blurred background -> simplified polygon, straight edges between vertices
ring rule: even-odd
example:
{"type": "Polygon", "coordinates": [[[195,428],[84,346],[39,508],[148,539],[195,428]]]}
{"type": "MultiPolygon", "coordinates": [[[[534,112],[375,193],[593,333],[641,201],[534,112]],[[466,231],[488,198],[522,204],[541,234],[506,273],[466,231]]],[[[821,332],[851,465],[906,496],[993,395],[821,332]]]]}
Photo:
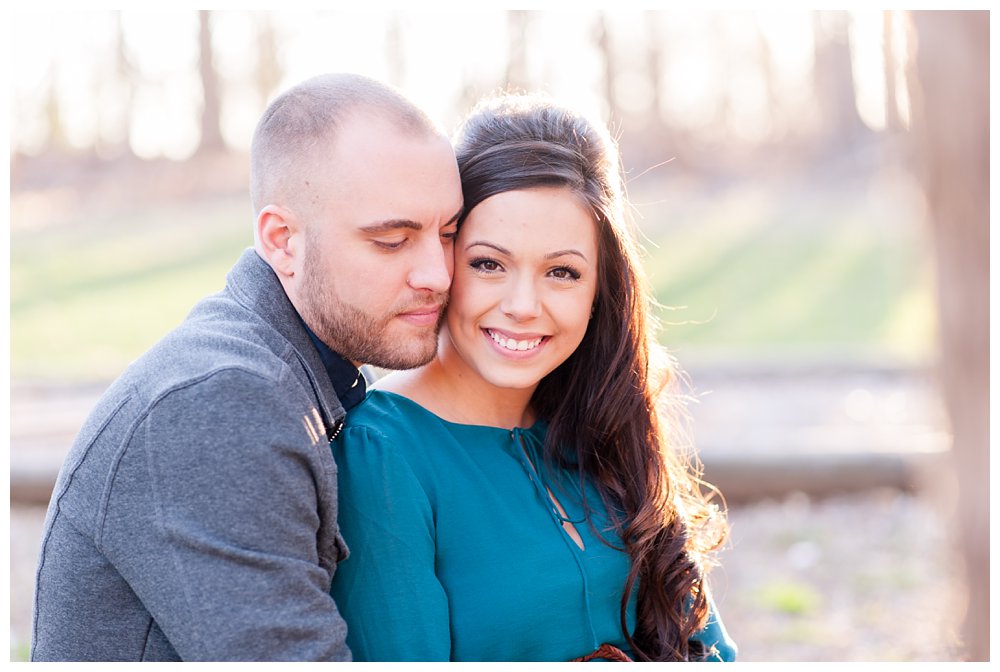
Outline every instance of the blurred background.
{"type": "Polygon", "coordinates": [[[352,70],[393,83],[451,130],[479,97],[501,88],[541,90],[606,121],[620,142],[635,221],[643,237],[666,343],[692,378],[694,433],[707,475],[727,496],[733,533],[712,579],[719,607],[744,661],[989,660],[988,430],[989,13],[881,11],[195,11],[9,12],[10,86],[11,659],[27,658],[33,575],[44,512],[61,459],[97,396],[124,367],[180,321],[199,297],[222,288],[229,268],[252,239],[246,151],[258,117],[275,94],[317,73],[352,70]]]}

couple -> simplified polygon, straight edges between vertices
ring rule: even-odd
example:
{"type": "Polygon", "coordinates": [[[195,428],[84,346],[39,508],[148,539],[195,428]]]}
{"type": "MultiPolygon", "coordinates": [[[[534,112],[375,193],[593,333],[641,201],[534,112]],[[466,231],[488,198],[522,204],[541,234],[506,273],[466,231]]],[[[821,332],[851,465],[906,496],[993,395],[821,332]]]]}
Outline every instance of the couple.
{"type": "Polygon", "coordinates": [[[624,200],[616,151],[605,130],[569,111],[530,97],[502,97],[481,105],[464,123],[454,147],[414,105],[383,84],[351,74],[310,79],[274,100],[257,127],[251,151],[251,194],[257,218],[253,245],[233,267],[224,290],[200,302],[184,323],[133,364],[108,390],[84,425],[60,473],[46,520],[35,590],[33,660],[509,660],[638,659],[734,659],[735,649],[720,622],[705,583],[706,562],[725,528],[667,436],[675,420],[661,414],[670,373],[657,356],[634,242],[624,227],[624,200]],[[399,370],[368,388],[360,364],[399,370]]]}

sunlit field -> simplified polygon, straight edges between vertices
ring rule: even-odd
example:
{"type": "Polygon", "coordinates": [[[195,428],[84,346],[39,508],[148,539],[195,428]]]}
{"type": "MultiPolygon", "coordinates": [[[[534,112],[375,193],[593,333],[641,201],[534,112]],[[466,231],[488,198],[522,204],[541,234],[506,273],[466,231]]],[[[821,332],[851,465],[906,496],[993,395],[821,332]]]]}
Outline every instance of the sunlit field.
{"type": "MultiPolygon", "coordinates": [[[[831,354],[923,361],[932,352],[933,322],[929,268],[922,254],[919,226],[891,219],[913,215],[848,187],[825,191],[749,182],[721,191],[678,187],[646,181],[632,193],[637,224],[645,239],[645,263],[660,305],[661,340],[683,358],[727,353],[750,357],[817,358],[831,354]]],[[[229,267],[252,241],[250,212],[245,195],[237,194],[135,207],[107,215],[95,204],[66,210],[65,214],[39,227],[23,226],[11,235],[12,374],[19,379],[109,380],[181,320],[199,298],[222,287],[229,267]]]]}
{"type": "Polygon", "coordinates": [[[934,333],[932,270],[925,252],[917,213],[890,205],[885,194],[872,197],[840,185],[825,190],[747,182],[720,194],[674,194],[685,205],[681,213],[658,213],[654,207],[642,222],[649,230],[647,266],[661,308],[659,314],[664,327],[661,339],[672,348],[719,356],[725,353],[789,360],[831,357],[892,359],[896,363],[920,363],[932,356],[934,333]]]}
{"type": "Polygon", "coordinates": [[[870,179],[904,156],[892,142],[908,122],[909,101],[901,78],[908,22],[902,14],[877,12],[511,12],[498,9],[487,12],[228,12],[181,12],[20,13],[13,47],[26,58],[12,80],[11,370],[15,379],[108,379],[180,321],[198,298],[221,287],[225,272],[251,240],[249,208],[238,177],[256,118],[276,91],[323,70],[352,70],[395,82],[450,130],[479,97],[501,86],[542,90],[608,123],[622,144],[637,221],[647,240],[647,266],[660,304],[664,342],[680,354],[795,355],[885,356],[921,363],[931,357],[934,324],[924,213],[913,206],[914,194],[870,179]],[[177,188],[153,200],[138,194],[160,178],[145,162],[157,161],[177,188]],[[210,38],[215,79],[200,81],[198,27],[210,38]],[[222,107],[201,117],[204,86],[215,87],[222,107]],[[222,166],[198,162],[211,151],[229,156],[222,166]],[[849,166],[830,176],[823,161],[849,166]],[[215,141],[200,136],[210,126],[219,130],[215,141]],[[782,170],[771,170],[773,158],[789,160],[782,170]],[[205,188],[221,179],[224,189],[205,188]]]}
{"type": "Polygon", "coordinates": [[[247,156],[257,120],[280,92],[322,72],[356,72],[395,85],[451,134],[477,101],[500,90],[542,92],[605,125],[620,148],[631,219],[638,231],[662,342],[680,363],[697,456],[728,502],[732,534],[709,583],[743,661],[905,661],[988,660],[988,586],[989,326],[989,12],[882,10],[685,10],[581,7],[563,10],[371,8],[344,2],[330,10],[139,10],[14,9],[7,13],[12,64],[9,75],[10,201],[10,310],[11,660],[28,659],[34,586],[45,508],[66,453],[100,393],[131,363],[183,320],[199,299],[223,288],[228,271],[253,240],[247,156]]]}

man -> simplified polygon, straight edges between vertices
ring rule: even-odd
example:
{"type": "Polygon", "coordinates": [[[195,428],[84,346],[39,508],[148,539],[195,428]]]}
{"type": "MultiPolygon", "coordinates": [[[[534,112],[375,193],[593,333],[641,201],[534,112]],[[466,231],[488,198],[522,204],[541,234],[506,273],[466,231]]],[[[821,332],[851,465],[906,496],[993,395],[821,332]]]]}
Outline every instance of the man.
{"type": "Polygon", "coordinates": [[[46,520],[36,585],[32,660],[349,660],[344,624],[328,591],[336,564],[349,552],[337,529],[336,467],[327,443],[340,429],[345,411],[363,398],[366,384],[357,367],[363,363],[394,369],[419,366],[431,359],[452,270],[452,242],[463,200],[456,161],[449,142],[413,104],[382,84],[354,75],[325,75],[307,81],[274,100],[259,123],[251,149],[251,197],[257,214],[253,250],[247,250],[231,271],[224,290],[201,301],[183,323],[128,368],[106,392],[82,428],[59,475],[46,520]]]}

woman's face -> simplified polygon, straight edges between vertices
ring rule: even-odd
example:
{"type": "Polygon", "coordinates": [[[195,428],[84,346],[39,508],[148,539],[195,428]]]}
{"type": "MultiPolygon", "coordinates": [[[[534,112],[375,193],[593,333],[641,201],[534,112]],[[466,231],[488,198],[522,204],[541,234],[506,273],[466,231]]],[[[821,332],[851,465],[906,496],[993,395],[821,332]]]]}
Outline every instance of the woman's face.
{"type": "Polygon", "coordinates": [[[507,388],[531,388],[568,358],[580,344],[588,326],[598,282],[596,222],[579,197],[566,188],[539,188],[500,193],[483,201],[470,212],[460,230],[455,251],[455,269],[446,321],[445,348],[454,348],[464,364],[492,385],[507,388]]]}

